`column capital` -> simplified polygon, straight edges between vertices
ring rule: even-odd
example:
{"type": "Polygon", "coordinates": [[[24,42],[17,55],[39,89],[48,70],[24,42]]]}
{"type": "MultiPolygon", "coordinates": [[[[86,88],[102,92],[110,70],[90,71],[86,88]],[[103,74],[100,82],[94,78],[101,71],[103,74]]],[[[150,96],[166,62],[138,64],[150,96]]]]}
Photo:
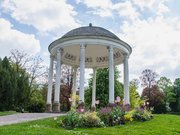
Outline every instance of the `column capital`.
{"type": "Polygon", "coordinates": [[[73,66],[72,68],[76,70],[78,69],[78,66],[73,66]]]}
{"type": "Polygon", "coordinates": [[[93,67],[93,69],[92,67],[93,71],[97,70],[97,67],[93,67]]]}
{"type": "Polygon", "coordinates": [[[63,48],[58,48],[56,52],[57,53],[62,53],[64,51],[63,48]]]}
{"type": "Polygon", "coordinates": [[[107,46],[107,49],[110,50],[108,51],[113,50],[113,46],[107,46]]]}
{"type": "Polygon", "coordinates": [[[54,59],[54,55],[52,54],[50,54],[50,59],[54,59]]]}
{"type": "Polygon", "coordinates": [[[124,58],[127,59],[129,58],[129,55],[127,53],[123,53],[124,58]]]}
{"type": "Polygon", "coordinates": [[[82,43],[81,45],[80,43],[80,49],[85,49],[87,45],[86,45],[82,43]]]}

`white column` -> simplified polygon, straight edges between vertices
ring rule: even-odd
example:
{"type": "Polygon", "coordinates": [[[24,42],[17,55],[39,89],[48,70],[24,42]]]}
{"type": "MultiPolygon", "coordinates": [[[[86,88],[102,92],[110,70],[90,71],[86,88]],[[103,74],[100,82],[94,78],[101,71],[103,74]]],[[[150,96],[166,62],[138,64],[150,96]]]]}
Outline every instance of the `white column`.
{"type": "Polygon", "coordinates": [[[111,45],[109,48],[109,103],[114,103],[114,65],[113,52],[113,48],[111,45]]]}
{"type": "Polygon", "coordinates": [[[58,103],[59,104],[60,90],[61,76],[61,50],[59,50],[61,49],[57,50],[57,57],[56,55],[57,59],[57,62],[56,73],[55,88],[54,103],[58,103]]]}
{"type": "Polygon", "coordinates": [[[52,91],[52,85],[53,73],[53,69],[54,61],[53,63],[54,59],[52,55],[50,55],[50,64],[49,68],[48,81],[48,87],[47,100],[47,104],[51,104],[49,105],[53,104],[51,103],[52,91]]]}
{"type": "Polygon", "coordinates": [[[72,100],[72,106],[75,107],[76,105],[76,86],[77,86],[76,82],[77,68],[78,67],[74,67],[73,72],[73,81],[72,94],[72,98],[73,102],[72,100]]]}
{"type": "Polygon", "coordinates": [[[85,45],[81,44],[83,45],[80,45],[80,90],[79,91],[80,99],[83,103],[84,101],[84,80],[85,76],[84,78],[85,73],[84,75],[85,65],[85,45]]]}
{"type": "Polygon", "coordinates": [[[92,95],[92,105],[90,106],[95,107],[96,95],[96,68],[93,68],[93,82],[92,95]]]}
{"type": "Polygon", "coordinates": [[[129,93],[129,71],[128,62],[128,58],[129,58],[127,54],[124,54],[124,100],[125,104],[130,104],[129,93]]]}

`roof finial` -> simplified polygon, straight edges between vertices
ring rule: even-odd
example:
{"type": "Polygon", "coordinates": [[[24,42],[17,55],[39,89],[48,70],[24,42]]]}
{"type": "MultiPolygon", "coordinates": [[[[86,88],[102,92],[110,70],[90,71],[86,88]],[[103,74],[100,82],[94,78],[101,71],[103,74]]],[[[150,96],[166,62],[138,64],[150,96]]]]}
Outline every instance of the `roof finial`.
{"type": "Polygon", "coordinates": [[[89,27],[92,27],[92,23],[89,23],[89,27]]]}

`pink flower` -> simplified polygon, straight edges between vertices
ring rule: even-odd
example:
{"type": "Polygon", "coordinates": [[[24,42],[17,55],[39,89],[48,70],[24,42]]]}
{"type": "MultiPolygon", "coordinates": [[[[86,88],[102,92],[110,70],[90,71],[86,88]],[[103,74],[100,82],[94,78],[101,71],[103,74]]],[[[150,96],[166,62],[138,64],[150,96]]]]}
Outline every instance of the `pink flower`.
{"type": "Polygon", "coordinates": [[[95,104],[99,104],[99,100],[97,100],[96,99],[95,104]]]}
{"type": "Polygon", "coordinates": [[[84,112],[84,109],[82,108],[81,107],[80,112],[84,112]]]}
{"type": "Polygon", "coordinates": [[[117,102],[121,102],[119,101],[121,100],[119,96],[116,97],[117,102]]]}
{"type": "Polygon", "coordinates": [[[124,100],[123,104],[126,105],[126,102],[124,100]]]}
{"type": "Polygon", "coordinates": [[[116,103],[119,101],[115,100],[115,104],[116,103]]]}
{"type": "Polygon", "coordinates": [[[72,102],[72,98],[69,98],[69,102],[72,102]]]}

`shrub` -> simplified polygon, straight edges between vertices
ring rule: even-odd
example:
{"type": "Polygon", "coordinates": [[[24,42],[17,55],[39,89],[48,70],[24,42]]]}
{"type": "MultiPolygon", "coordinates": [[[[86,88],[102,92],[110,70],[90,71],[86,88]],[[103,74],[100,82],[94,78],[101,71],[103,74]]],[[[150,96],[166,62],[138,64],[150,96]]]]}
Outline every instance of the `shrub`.
{"type": "Polygon", "coordinates": [[[60,123],[60,127],[61,126],[65,128],[69,128],[67,129],[78,127],[100,127],[104,126],[104,123],[100,121],[102,120],[97,116],[97,112],[89,112],[81,113],[74,111],[69,111],[65,117],[60,123]]]}
{"type": "Polygon", "coordinates": [[[97,116],[97,112],[93,111],[95,112],[87,112],[81,117],[85,120],[82,121],[84,121],[84,125],[82,126],[89,127],[100,127],[104,125],[104,123],[100,121],[102,120],[97,116]]]}
{"type": "Polygon", "coordinates": [[[36,90],[34,90],[31,95],[30,98],[29,103],[27,108],[29,112],[44,112],[45,110],[45,100],[44,102],[43,97],[40,91],[36,90]]]}
{"type": "Polygon", "coordinates": [[[67,128],[79,127],[78,126],[78,124],[80,123],[79,119],[80,120],[79,116],[80,117],[78,113],[74,111],[69,111],[65,117],[60,123],[61,126],[67,128]]]}
{"type": "Polygon", "coordinates": [[[147,110],[142,108],[137,108],[133,110],[132,113],[132,118],[137,121],[145,121],[149,120],[153,118],[153,116],[150,111],[147,110]]]}
{"type": "Polygon", "coordinates": [[[104,125],[111,126],[123,124],[125,123],[124,115],[127,110],[129,110],[129,106],[127,105],[117,104],[119,105],[115,104],[111,107],[105,107],[100,109],[99,114],[100,119],[106,124],[104,125]]]}
{"type": "Polygon", "coordinates": [[[101,108],[98,114],[98,115],[102,121],[103,121],[105,125],[110,125],[111,117],[110,119],[112,108],[110,107],[103,107],[105,108],[101,108]]]}
{"type": "Polygon", "coordinates": [[[133,121],[133,114],[135,110],[134,110],[127,112],[124,116],[125,122],[132,121],[133,121]]]}
{"type": "Polygon", "coordinates": [[[153,112],[154,113],[160,114],[161,113],[166,113],[167,112],[166,108],[166,104],[165,103],[162,103],[154,105],[153,112]]]}

